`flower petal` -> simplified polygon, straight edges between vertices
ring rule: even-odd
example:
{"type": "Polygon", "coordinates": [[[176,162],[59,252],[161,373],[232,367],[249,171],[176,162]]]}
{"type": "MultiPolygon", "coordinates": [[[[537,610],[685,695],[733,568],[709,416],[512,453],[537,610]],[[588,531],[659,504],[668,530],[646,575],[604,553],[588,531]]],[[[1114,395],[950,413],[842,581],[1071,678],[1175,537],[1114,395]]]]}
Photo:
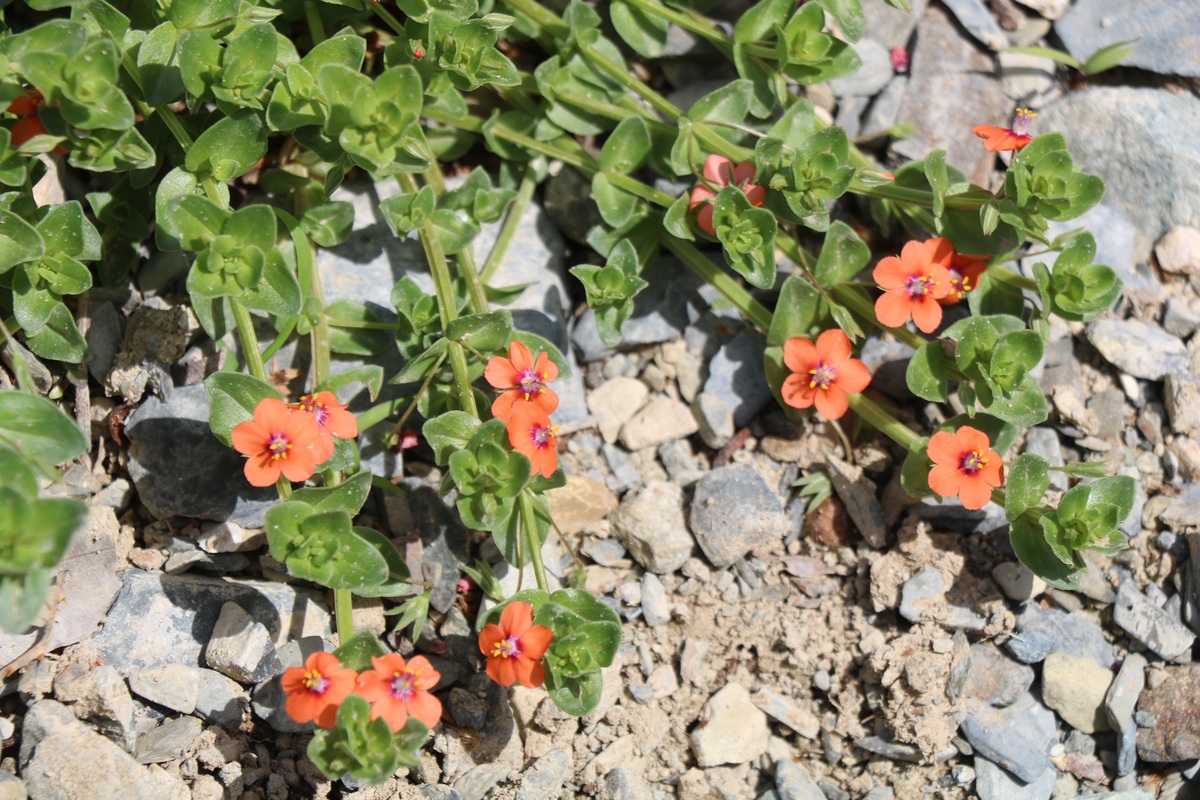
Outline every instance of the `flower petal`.
{"type": "Polygon", "coordinates": [[[317,463],[314,452],[311,448],[299,448],[293,447],[288,453],[287,457],[279,460],[280,470],[289,481],[298,482],[304,482],[314,474],[317,463]]]}
{"type": "Polygon", "coordinates": [[[484,376],[490,385],[499,389],[509,389],[517,385],[520,380],[520,374],[511,361],[499,356],[490,358],[485,369],[484,376]]]}
{"type": "Polygon", "coordinates": [[[925,333],[932,333],[941,322],[943,314],[942,308],[933,295],[926,295],[913,299],[912,314],[913,321],[918,329],[925,333]]]}
{"type": "Polygon", "coordinates": [[[727,185],[733,172],[733,162],[729,159],[716,154],[711,154],[706,159],[702,169],[702,173],[705,179],[721,186],[727,185]]]}
{"type": "Polygon", "coordinates": [[[266,448],[268,433],[267,429],[253,419],[237,424],[231,433],[231,441],[235,450],[244,455],[255,455],[266,448]]]}
{"type": "Polygon", "coordinates": [[[705,204],[715,199],[716,193],[706,185],[700,184],[693,188],[690,194],[688,211],[692,211],[705,204]]]}
{"type": "Polygon", "coordinates": [[[792,374],[786,378],[781,387],[781,395],[785,403],[794,408],[803,409],[811,407],[814,401],[815,388],[810,387],[811,379],[807,374],[792,374]]]}
{"type": "Polygon", "coordinates": [[[390,694],[390,685],[389,678],[379,671],[375,670],[368,670],[359,675],[356,682],[354,693],[360,695],[371,703],[390,694]]]}
{"type": "Polygon", "coordinates": [[[517,677],[516,671],[514,663],[517,659],[498,657],[493,657],[488,659],[486,669],[487,674],[493,681],[502,686],[510,686],[516,681],[517,677]]]}
{"type": "Polygon", "coordinates": [[[957,495],[963,483],[964,475],[957,465],[943,464],[936,464],[931,470],[928,477],[928,483],[932,491],[943,497],[949,497],[957,495]]]}
{"type": "Polygon", "coordinates": [[[800,337],[793,337],[786,341],[783,350],[784,363],[791,372],[806,374],[814,367],[818,360],[817,349],[809,339],[800,337]]]}
{"type": "Polygon", "coordinates": [[[558,369],[547,352],[541,352],[538,357],[534,369],[535,374],[544,382],[549,382],[555,380],[558,376],[558,369]]]}
{"type": "Polygon", "coordinates": [[[478,639],[478,645],[481,652],[486,656],[490,656],[498,644],[504,640],[507,636],[501,626],[494,623],[490,623],[485,626],[478,639]]]}
{"type": "Polygon", "coordinates": [[[992,492],[991,488],[979,474],[972,476],[964,476],[959,493],[960,499],[964,508],[971,510],[981,509],[990,502],[992,492]]]}
{"type": "Polygon", "coordinates": [[[761,185],[750,183],[743,186],[743,191],[752,206],[757,207],[761,206],[765,202],[766,194],[766,189],[761,185]]]}
{"type": "Polygon", "coordinates": [[[417,691],[409,700],[407,704],[409,714],[419,720],[431,729],[437,725],[442,715],[442,704],[435,696],[425,691],[417,691]]]}
{"type": "Polygon", "coordinates": [[[913,308],[913,299],[905,289],[893,289],[880,296],[875,302],[875,313],[880,323],[887,327],[901,327],[905,325],[911,316],[913,308]]]}
{"type": "Polygon", "coordinates": [[[913,270],[907,268],[900,259],[894,256],[887,256],[880,260],[873,271],[872,278],[877,284],[886,289],[896,289],[904,286],[907,279],[913,270]]]}
{"type": "Polygon", "coordinates": [[[961,452],[979,451],[982,454],[990,448],[990,439],[985,433],[969,425],[964,425],[958,429],[956,436],[959,447],[961,452]]]}
{"type": "Polygon", "coordinates": [[[523,395],[519,390],[508,390],[499,395],[493,403],[491,410],[494,417],[506,423],[512,418],[514,402],[523,395]]]}
{"type": "Polygon", "coordinates": [[[714,206],[711,204],[705,204],[699,211],[697,215],[697,223],[702,230],[712,236],[716,235],[713,222],[714,214],[714,206]]]}
{"type": "Polygon", "coordinates": [[[517,677],[521,684],[527,688],[536,688],[542,684],[544,680],[544,666],[538,661],[522,657],[515,660],[515,669],[517,677]]]}
{"type": "Polygon", "coordinates": [[[835,386],[831,386],[826,390],[817,389],[814,394],[814,400],[817,411],[826,419],[833,420],[841,418],[846,412],[848,408],[848,399],[846,393],[835,386]]]}
{"type": "Polygon", "coordinates": [[[733,169],[733,183],[741,188],[748,182],[753,181],[756,171],[755,162],[747,160],[737,164],[733,169]]]}
{"type": "Polygon", "coordinates": [[[409,714],[405,703],[394,698],[389,694],[375,702],[371,708],[371,720],[383,718],[393,733],[399,732],[407,722],[409,714]]]}
{"type": "Polygon", "coordinates": [[[871,380],[871,374],[861,360],[851,358],[844,361],[837,368],[837,377],[833,385],[847,393],[860,393],[868,386],[871,380]]]}
{"type": "Polygon", "coordinates": [[[533,623],[532,607],[525,601],[514,601],[505,606],[501,614],[500,625],[506,636],[521,636],[532,627],[533,623]]]}
{"type": "Polygon", "coordinates": [[[274,485],[278,479],[280,472],[279,462],[271,459],[269,455],[262,456],[256,455],[247,460],[244,466],[244,475],[249,483],[255,487],[262,488],[274,485]]]}
{"type": "Polygon", "coordinates": [[[849,338],[842,330],[835,328],[822,332],[816,341],[816,349],[818,356],[818,360],[828,361],[835,366],[839,365],[850,357],[852,350],[849,338]]]}
{"type": "Polygon", "coordinates": [[[940,264],[944,267],[949,266],[955,254],[955,249],[949,240],[943,237],[934,237],[922,243],[924,244],[929,261],[935,263],[940,264]]]}
{"type": "Polygon", "coordinates": [[[903,246],[900,257],[901,261],[910,275],[915,272],[924,273],[929,264],[928,253],[923,242],[911,240],[903,246]]]}
{"type": "Polygon", "coordinates": [[[940,431],[932,435],[927,448],[927,454],[934,464],[948,464],[958,467],[964,451],[957,436],[953,433],[946,431],[940,431]]]}
{"type": "Polygon", "coordinates": [[[512,364],[517,371],[522,372],[529,370],[533,367],[533,359],[532,354],[528,347],[519,340],[515,339],[510,343],[509,354],[509,358],[512,364]]]}
{"type": "Polygon", "coordinates": [[[522,654],[536,660],[543,657],[553,638],[553,632],[547,627],[540,625],[533,625],[519,638],[519,644],[522,654]]]}

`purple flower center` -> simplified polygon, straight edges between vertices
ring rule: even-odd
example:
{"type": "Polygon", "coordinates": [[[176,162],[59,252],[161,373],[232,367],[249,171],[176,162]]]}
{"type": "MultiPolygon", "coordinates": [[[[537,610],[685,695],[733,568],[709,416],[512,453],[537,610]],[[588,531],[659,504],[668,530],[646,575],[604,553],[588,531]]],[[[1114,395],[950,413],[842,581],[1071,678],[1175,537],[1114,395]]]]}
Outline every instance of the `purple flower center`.
{"type": "Polygon", "coordinates": [[[415,678],[411,672],[405,671],[394,673],[390,683],[390,692],[395,699],[405,701],[409,700],[415,693],[415,678]]]}
{"type": "Polygon", "coordinates": [[[555,431],[553,427],[540,425],[533,428],[532,439],[534,443],[540,447],[548,446],[555,435],[555,431]]]}
{"type": "Polygon", "coordinates": [[[810,388],[819,388],[826,391],[836,380],[837,376],[837,371],[834,366],[825,361],[818,363],[814,369],[809,370],[809,374],[812,376],[810,380],[810,388]]]}
{"type": "Polygon", "coordinates": [[[285,434],[276,432],[268,435],[267,442],[267,449],[271,454],[272,459],[287,458],[287,452],[292,446],[290,440],[285,434]]]}
{"type": "Polygon", "coordinates": [[[521,655],[518,638],[514,636],[510,636],[497,642],[493,647],[491,654],[492,657],[506,658],[517,657],[521,655]]]}
{"type": "Polygon", "coordinates": [[[309,691],[318,695],[322,694],[329,688],[330,682],[322,673],[316,670],[311,670],[305,674],[303,683],[305,688],[309,691]]]}
{"type": "Polygon", "coordinates": [[[908,277],[905,283],[905,288],[912,298],[921,297],[932,292],[937,285],[937,282],[932,274],[922,275],[912,275],[908,277]]]}
{"type": "Polygon", "coordinates": [[[968,475],[975,475],[987,465],[988,461],[977,449],[963,455],[960,461],[960,470],[968,475]]]}
{"type": "Polygon", "coordinates": [[[526,400],[539,395],[544,388],[545,384],[545,375],[539,375],[531,369],[527,369],[522,372],[520,377],[518,386],[524,394],[526,400]]]}

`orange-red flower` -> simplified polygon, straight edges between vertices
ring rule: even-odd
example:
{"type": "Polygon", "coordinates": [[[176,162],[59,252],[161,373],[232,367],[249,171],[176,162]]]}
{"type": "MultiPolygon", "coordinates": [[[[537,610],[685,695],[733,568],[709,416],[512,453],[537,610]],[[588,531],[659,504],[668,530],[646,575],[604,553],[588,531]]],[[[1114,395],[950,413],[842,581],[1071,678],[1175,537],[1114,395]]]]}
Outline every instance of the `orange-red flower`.
{"type": "Polygon", "coordinates": [[[844,415],[848,407],[848,394],[862,392],[872,379],[862,361],[851,358],[851,344],[845,333],[839,329],[831,329],[820,334],[815,345],[807,338],[791,338],[784,344],[784,363],[793,373],[782,383],[781,392],[785,403],[796,408],[808,408],[815,405],[818,412],[827,419],[837,419],[844,415]]]}
{"type": "Polygon", "coordinates": [[[281,400],[274,398],[264,398],[256,407],[253,420],[240,423],[232,431],[231,438],[234,448],[240,453],[249,456],[244,468],[245,475],[251,486],[262,487],[273,485],[281,474],[291,481],[306,481],[315,471],[316,461],[313,449],[319,439],[319,429],[312,414],[295,412],[281,400]]]}
{"type": "Polygon", "coordinates": [[[442,703],[428,691],[436,685],[441,677],[424,656],[415,656],[407,662],[398,654],[389,654],[381,657],[372,657],[373,670],[359,674],[354,692],[372,703],[371,720],[383,718],[395,733],[405,726],[409,716],[414,717],[432,729],[442,717],[442,703]]]}
{"type": "Polygon", "coordinates": [[[354,688],[357,675],[354,670],[342,667],[338,659],[330,653],[319,652],[309,656],[303,667],[293,667],[285,670],[281,678],[281,687],[287,695],[285,708],[289,716],[298,723],[315,722],[317,726],[327,728],[334,727],[338,707],[354,688]]]}
{"type": "Polygon", "coordinates": [[[493,417],[508,422],[516,405],[526,403],[535,405],[548,415],[556,410],[559,400],[557,394],[548,388],[547,384],[557,378],[558,370],[546,352],[539,353],[535,363],[530,349],[515,339],[510,345],[508,359],[498,356],[490,359],[485,369],[485,378],[494,388],[505,390],[494,402],[492,408],[493,417]]]}
{"type": "Polygon", "coordinates": [[[990,440],[986,434],[970,426],[963,426],[956,433],[938,432],[931,437],[927,452],[934,465],[928,476],[929,487],[941,497],[959,495],[964,508],[975,510],[983,508],[990,500],[993,488],[1003,484],[1003,464],[998,453],[990,448],[990,440]]]}
{"type": "Polygon", "coordinates": [[[44,99],[41,93],[37,90],[31,87],[26,87],[23,94],[12,101],[5,111],[20,117],[28,116],[44,105],[44,99]]]}
{"type": "Polygon", "coordinates": [[[553,474],[557,466],[558,427],[554,426],[548,415],[533,403],[523,403],[514,407],[513,413],[507,424],[507,431],[510,443],[516,452],[523,454],[531,461],[533,475],[539,473],[548,478],[553,474]]]}
{"type": "Polygon", "coordinates": [[[729,159],[712,153],[707,157],[701,171],[706,182],[693,187],[689,202],[689,211],[699,210],[697,216],[697,222],[702,230],[711,235],[716,236],[713,224],[714,208],[714,201],[721,188],[728,185],[734,185],[741,189],[752,206],[761,206],[767,197],[765,187],[750,182],[755,176],[755,164],[751,161],[745,161],[736,165],[729,159]]]}
{"type": "Polygon", "coordinates": [[[874,280],[887,291],[876,301],[875,312],[880,323],[889,327],[902,327],[911,317],[918,329],[926,333],[933,332],[941,321],[943,312],[939,300],[947,295],[951,289],[951,276],[947,269],[955,252],[949,241],[941,237],[936,237],[923,242],[911,241],[905,244],[899,257],[889,256],[880,260],[873,272],[874,280]]]}
{"type": "Polygon", "coordinates": [[[323,463],[333,454],[335,446],[334,437],[345,439],[355,438],[358,433],[357,418],[341,404],[333,393],[328,391],[322,391],[315,394],[304,395],[298,404],[293,406],[296,410],[310,414],[317,426],[319,436],[313,446],[313,452],[317,464],[323,463]]]}
{"type": "Polygon", "coordinates": [[[485,626],[478,639],[481,652],[487,657],[487,673],[494,681],[503,686],[510,686],[516,681],[528,688],[535,688],[544,682],[544,668],[540,661],[548,648],[553,636],[552,631],[547,627],[533,624],[532,606],[523,601],[512,601],[502,611],[499,625],[492,623],[485,626]]]}
{"type": "Polygon", "coordinates": [[[978,287],[980,275],[987,269],[990,256],[962,254],[955,252],[947,269],[950,275],[951,290],[943,297],[937,301],[943,305],[954,304],[964,298],[966,294],[978,287]]]}
{"type": "MultiPolygon", "coordinates": [[[[23,94],[11,102],[6,111],[20,117],[10,130],[10,141],[13,146],[19,147],[36,136],[49,134],[40,118],[39,111],[45,104],[43,95],[36,88],[26,87],[23,94]]],[[[67,154],[66,150],[60,146],[55,146],[55,152],[59,154],[67,154]]]]}
{"type": "Polygon", "coordinates": [[[1038,115],[1028,109],[1017,108],[1012,126],[1008,129],[995,126],[979,125],[972,130],[973,134],[984,139],[985,148],[990,152],[1006,150],[1016,151],[1021,149],[1029,143],[1034,137],[1027,132],[1030,121],[1038,115]]]}

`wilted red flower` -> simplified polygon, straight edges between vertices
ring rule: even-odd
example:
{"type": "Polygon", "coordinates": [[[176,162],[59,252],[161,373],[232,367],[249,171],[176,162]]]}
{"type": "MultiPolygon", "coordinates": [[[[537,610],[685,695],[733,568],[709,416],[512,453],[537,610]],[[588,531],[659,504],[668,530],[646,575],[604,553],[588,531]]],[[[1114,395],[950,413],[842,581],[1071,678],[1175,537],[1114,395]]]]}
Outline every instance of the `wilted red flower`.
{"type": "Polygon", "coordinates": [[[372,703],[371,720],[383,718],[394,732],[401,731],[410,716],[414,717],[432,729],[442,717],[442,703],[427,690],[436,686],[441,677],[424,656],[415,656],[407,662],[397,653],[372,658],[373,669],[359,674],[354,692],[372,703]]]}
{"type": "Polygon", "coordinates": [[[535,405],[528,403],[523,403],[515,407],[507,426],[509,441],[515,451],[524,455],[530,460],[533,474],[540,473],[548,479],[554,472],[557,466],[558,427],[554,426],[548,415],[535,405]]]}
{"type": "Polygon", "coordinates": [[[546,352],[541,352],[535,361],[529,348],[515,339],[510,345],[507,358],[496,356],[489,360],[484,373],[486,379],[493,387],[505,391],[493,402],[492,413],[498,419],[507,423],[512,416],[514,407],[521,404],[533,404],[548,415],[556,410],[559,400],[557,394],[548,388],[547,384],[557,378],[558,370],[546,352]]]}
{"type": "Polygon", "coordinates": [[[939,300],[947,295],[951,288],[951,279],[947,268],[955,251],[947,239],[936,237],[923,242],[911,241],[905,244],[899,257],[889,256],[880,260],[873,272],[874,280],[887,291],[876,300],[875,311],[879,322],[888,327],[902,327],[911,317],[918,329],[926,333],[933,332],[941,321],[943,313],[939,300]]]}
{"type": "Polygon", "coordinates": [[[342,667],[338,659],[330,653],[320,652],[310,655],[303,666],[286,669],[281,677],[281,687],[287,695],[285,709],[289,716],[298,723],[315,722],[318,727],[329,728],[335,726],[338,707],[354,688],[357,675],[354,670],[342,667]]]}
{"type": "Polygon", "coordinates": [[[334,437],[345,439],[355,438],[358,433],[357,418],[341,404],[333,393],[328,391],[322,391],[315,394],[304,395],[298,404],[293,406],[296,410],[310,414],[317,425],[318,437],[313,446],[313,450],[317,465],[325,462],[333,453],[335,448],[334,437]]]}
{"type": "Polygon", "coordinates": [[[933,434],[926,451],[934,465],[928,476],[929,488],[942,497],[959,495],[964,508],[975,510],[983,508],[991,499],[992,489],[1003,484],[1003,465],[999,454],[990,448],[990,440],[986,434],[970,426],[963,426],[953,433],[943,431],[933,434]]]}
{"type": "Polygon", "coordinates": [[[984,125],[976,126],[972,131],[974,135],[984,139],[985,148],[991,152],[1008,150],[1013,151],[1020,150],[1030,142],[1034,137],[1027,132],[1030,121],[1038,115],[1028,109],[1017,108],[1011,129],[984,125]]]}
{"type": "Polygon", "coordinates": [[[689,211],[699,210],[697,216],[697,224],[709,235],[716,236],[713,224],[714,208],[714,201],[721,188],[728,185],[734,185],[741,189],[753,207],[761,206],[767,197],[765,187],[750,182],[755,176],[756,167],[752,161],[745,161],[736,165],[729,159],[712,153],[707,157],[702,170],[703,176],[708,183],[703,183],[694,187],[690,196],[689,211]]]}
{"type": "Polygon", "coordinates": [[[791,338],[784,344],[784,363],[793,373],[782,383],[781,392],[785,403],[796,408],[808,408],[815,405],[818,412],[827,419],[837,419],[844,415],[848,407],[848,394],[862,392],[872,379],[862,361],[851,358],[851,344],[845,333],[838,328],[822,332],[814,345],[808,338],[791,338]]]}
{"type": "Polygon", "coordinates": [[[990,256],[962,254],[956,252],[952,257],[947,269],[950,275],[951,290],[943,297],[937,301],[943,305],[948,305],[958,302],[979,285],[979,278],[987,268],[990,256]]]}
{"type": "Polygon", "coordinates": [[[890,59],[894,72],[899,73],[906,73],[909,68],[909,59],[908,54],[904,47],[900,46],[893,46],[890,51],[890,59]]]}
{"type": "Polygon", "coordinates": [[[554,634],[548,627],[533,624],[532,606],[523,601],[512,601],[502,611],[499,625],[492,623],[485,626],[478,639],[480,651],[487,657],[487,674],[497,683],[503,686],[510,686],[517,681],[527,688],[535,688],[544,682],[544,667],[540,662],[551,642],[554,634]]]}
{"type": "Polygon", "coordinates": [[[255,487],[265,487],[274,484],[281,474],[291,481],[306,481],[315,471],[316,461],[313,449],[319,439],[319,430],[312,414],[295,412],[281,400],[274,398],[264,398],[256,407],[253,420],[237,424],[231,434],[232,445],[240,453],[249,456],[244,468],[245,477],[255,487]]]}

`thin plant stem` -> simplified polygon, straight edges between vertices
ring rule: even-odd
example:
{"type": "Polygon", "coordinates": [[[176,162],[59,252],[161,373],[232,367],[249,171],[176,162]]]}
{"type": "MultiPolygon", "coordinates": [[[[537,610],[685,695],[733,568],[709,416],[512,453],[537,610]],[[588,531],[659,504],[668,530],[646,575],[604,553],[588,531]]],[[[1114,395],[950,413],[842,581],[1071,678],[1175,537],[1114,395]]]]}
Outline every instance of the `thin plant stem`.
{"type": "Polygon", "coordinates": [[[260,380],[266,381],[266,374],[254,328],[253,318],[246,307],[238,298],[230,297],[226,299],[230,304],[233,311],[240,345],[247,368],[251,375],[260,380]]]}
{"type": "Polygon", "coordinates": [[[772,316],[770,311],[750,295],[748,291],[712,262],[702,253],[689,243],[664,233],[659,240],[680,258],[686,266],[715,288],[727,299],[736,306],[750,322],[765,332],[770,328],[772,316]]]}
{"type": "Polygon", "coordinates": [[[534,170],[527,165],[515,196],[509,207],[508,212],[489,255],[482,268],[480,275],[481,283],[488,284],[504,259],[508,249],[520,225],[525,210],[531,202],[533,194],[537,186],[537,178],[534,170]]]}
{"type": "Polygon", "coordinates": [[[347,589],[334,589],[334,600],[335,622],[340,644],[344,644],[354,634],[353,615],[353,596],[351,591],[347,589]]]}
{"type": "Polygon", "coordinates": [[[545,572],[537,530],[532,498],[528,492],[523,492],[519,498],[522,527],[527,538],[530,552],[530,561],[534,569],[534,573],[539,589],[543,591],[549,591],[548,583],[545,572]]]}

